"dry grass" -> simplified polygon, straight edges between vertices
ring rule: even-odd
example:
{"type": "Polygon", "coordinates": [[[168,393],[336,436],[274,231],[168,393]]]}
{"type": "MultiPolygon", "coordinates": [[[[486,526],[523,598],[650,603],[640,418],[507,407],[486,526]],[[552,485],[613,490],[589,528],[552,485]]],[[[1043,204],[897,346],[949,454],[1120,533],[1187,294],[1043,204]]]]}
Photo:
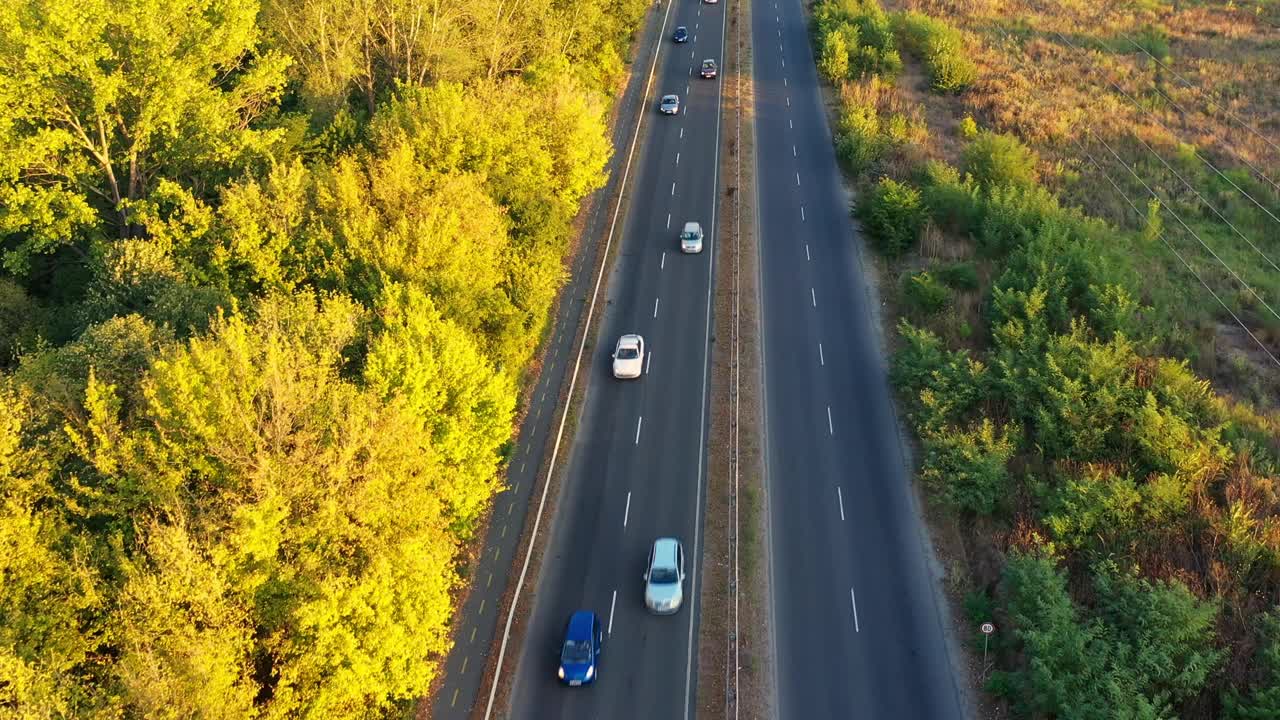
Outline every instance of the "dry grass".
{"type": "MultiPolygon", "coordinates": [[[[1280,313],[1280,275],[1270,263],[1280,263],[1280,62],[1280,5],[1262,0],[1227,3],[1143,0],[1108,3],[1085,0],[898,0],[884,3],[891,10],[919,10],[945,19],[968,33],[980,71],[979,83],[959,98],[930,95],[920,98],[932,133],[925,154],[958,164],[960,146],[950,128],[966,112],[985,127],[1018,135],[1041,155],[1043,180],[1068,203],[1127,230],[1141,229],[1147,201],[1153,191],[1164,200],[1166,238],[1272,353],[1280,358],[1280,319],[1239,284],[1233,272],[1280,313]],[[1262,211],[1203,162],[1211,163],[1268,210],[1262,211]],[[1237,233],[1201,201],[1201,196],[1241,231],[1237,233]],[[1163,67],[1137,48],[1135,42],[1162,57],[1163,67]],[[1170,209],[1195,233],[1185,231],[1170,209]]],[[[1267,409],[1280,407],[1280,374],[1267,356],[1163,243],[1116,248],[1132,286],[1139,288],[1154,352],[1187,358],[1222,391],[1267,409]],[[1223,371],[1247,362],[1249,372],[1223,371]]],[[[912,88],[924,88],[909,68],[898,91],[915,102],[912,88]]]]}

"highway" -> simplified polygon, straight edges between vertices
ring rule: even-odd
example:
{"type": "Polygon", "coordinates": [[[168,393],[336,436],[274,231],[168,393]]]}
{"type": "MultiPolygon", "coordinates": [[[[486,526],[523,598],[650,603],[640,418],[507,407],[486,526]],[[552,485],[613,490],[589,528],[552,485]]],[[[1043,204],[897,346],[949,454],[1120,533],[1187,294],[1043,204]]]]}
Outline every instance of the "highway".
{"type": "Polygon", "coordinates": [[[622,245],[600,300],[600,334],[584,366],[585,401],[571,446],[540,573],[518,613],[531,613],[528,628],[513,675],[496,679],[512,691],[508,718],[678,719],[692,716],[697,671],[695,658],[701,521],[705,469],[711,285],[714,268],[721,79],[701,79],[698,70],[704,57],[722,63],[723,5],[677,0],[664,9],[662,38],[628,184],[630,204],[617,226],[622,245]],[[608,626],[597,682],[584,688],[564,688],[555,677],[565,619],[576,609],[594,609],[608,626]],[[649,546],[659,535],[681,538],[688,564],[683,608],[675,616],[655,617],[644,608],[642,576],[649,546]],[[638,380],[620,381],[611,376],[610,355],[617,337],[627,332],[644,335],[647,353],[645,372],[638,380]],[[706,236],[702,254],[681,255],[676,234],[689,219],[701,222],[706,236]],[[682,108],[676,116],[658,114],[658,99],[669,92],[680,95],[682,108]],[[675,26],[687,26],[690,40],[678,45],[669,40],[675,26]]]}
{"type": "Polygon", "coordinates": [[[772,642],[775,653],[776,717],[784,718],[911,718],[943,720],[968,716],[948,655],[948,618],[929,564],[929,550],[901,450],[857,243],[834,155],[800,0],[755,0],[751,28],[754,51],[757,216],[762,317],[772,642]]]}

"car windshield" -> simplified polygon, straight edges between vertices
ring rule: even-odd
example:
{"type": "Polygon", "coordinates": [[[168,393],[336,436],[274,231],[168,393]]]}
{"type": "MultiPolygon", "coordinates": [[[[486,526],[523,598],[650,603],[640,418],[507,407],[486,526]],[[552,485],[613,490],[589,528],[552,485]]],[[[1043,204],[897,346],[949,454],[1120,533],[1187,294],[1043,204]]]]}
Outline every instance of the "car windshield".
{"type": "Polygon", "coordinates": [[[617,353],[617,358],[625,360],[634,359],[639,357],[638,349],[634,347],[622,347],[617,353]]]}
{"type": "Polygon", "coordinates": [[[561,659],[563,663],[570,664],[579,664],[589,662],[591,655],[591,648],[590,643],[586,641],[578,642],[571,640],[566,640],[563,647],[561,659]]]}
{"type": "Polygon", "coordinates": [[[669,584],[677,582],[677,574],[675,568],[655,568],[651,571],[650,578],[650,582],[654,584],[669,584]]]}
{"type": "Polygon", "coordinates": [[[697,234],[693,232],[682,232],[681,239],[686,240],[693,240],[697,238],[697,234]]]}
{"type": "Polygon", "coordinates": [[[704,61],[703,66],[705,68],[713,68],[715,65],[714,61],[713,61],[707,60],[709,61],[704,61]]]}

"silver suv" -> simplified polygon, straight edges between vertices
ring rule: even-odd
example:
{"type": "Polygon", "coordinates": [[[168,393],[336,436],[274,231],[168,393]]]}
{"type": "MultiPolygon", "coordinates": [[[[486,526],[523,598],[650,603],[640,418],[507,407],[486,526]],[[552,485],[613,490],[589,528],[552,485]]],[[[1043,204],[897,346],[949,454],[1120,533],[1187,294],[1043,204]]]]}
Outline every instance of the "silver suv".
{"type": "Polygon", "coordinates": [[[652,546],[644,575],[645,583],[645,605],[651,611],[658,614],[673,614],[678,612],[683,600],[682,586],[685,575],[684,556],[681,543],[676,538],[658,538],[652,546]]]}

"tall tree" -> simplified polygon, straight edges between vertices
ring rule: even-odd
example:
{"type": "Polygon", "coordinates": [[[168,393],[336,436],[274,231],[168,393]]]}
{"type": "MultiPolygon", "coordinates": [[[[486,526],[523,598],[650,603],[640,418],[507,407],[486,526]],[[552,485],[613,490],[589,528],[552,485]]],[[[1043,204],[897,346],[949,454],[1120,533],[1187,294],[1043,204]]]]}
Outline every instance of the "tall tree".
{"type": "Polygon", "coordinates": [[[5,259],[10,268],[20,268],[29,254],[81,237],[102,222],[120,237],[131,234],[130,204],[145,197],[159,177],[168,177],[197,188],[214,179],[216,170],[235,164],[267,143],[271,136],[249,129],[277,94],[288,60],[277,53],[256,54],[258,0],[14,0],[0,6],[0,191],[0,235],[19,236],[5,259]]]}

